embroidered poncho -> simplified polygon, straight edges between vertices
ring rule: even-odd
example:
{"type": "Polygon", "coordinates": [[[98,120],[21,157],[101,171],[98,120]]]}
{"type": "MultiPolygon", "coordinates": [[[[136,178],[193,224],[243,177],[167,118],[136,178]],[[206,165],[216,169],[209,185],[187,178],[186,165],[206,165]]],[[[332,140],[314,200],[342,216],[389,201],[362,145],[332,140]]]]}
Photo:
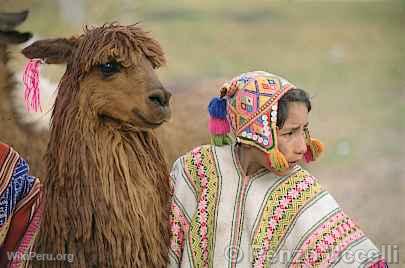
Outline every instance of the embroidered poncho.
{"type": "Polygon", "coordinates": [[[173,187],[170,222],[171,226],[170,267],[325,267],[385,267],[385,263],[378,249],[364,234],[359,228],[342,210],[330,194],[321,187],[317,179],[297,165],[288,175],[281,177],[267,171],[263,170],[250,177],[242,175],[240,164],[233,145],[221,147],[206,145],[195,149],[176,161],[171,172],[173,187]]]}
{"type": "Polygon", "coordinates": [[[38,178],[29,175],[29,170],[27,162],[19,156],[19,154],[6,144],[0,143],[0,264],[3,268],[7,263],[11,267],[24,267],[27,265],[31,255],[31,251],[36,235],[39,230],[40,222],[42,216],[43,206],[42,189],[38,178]]]}

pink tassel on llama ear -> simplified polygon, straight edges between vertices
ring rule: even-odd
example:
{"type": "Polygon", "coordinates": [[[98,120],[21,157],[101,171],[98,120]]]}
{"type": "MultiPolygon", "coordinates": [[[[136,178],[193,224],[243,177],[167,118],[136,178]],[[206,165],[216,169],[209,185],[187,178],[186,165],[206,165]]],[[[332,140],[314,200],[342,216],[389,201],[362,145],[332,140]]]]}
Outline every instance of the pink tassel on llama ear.
{"type": "Polygon", "coordinates": [[[24,98],[27,111],[33,110],[33,111],[37,112],[38,110],[42,112],[40,101],[39,77],[39,67],[42,62],[43,64],[43,59],[31,59],[26,65],[23,75],[24,91],[24,98]]]}

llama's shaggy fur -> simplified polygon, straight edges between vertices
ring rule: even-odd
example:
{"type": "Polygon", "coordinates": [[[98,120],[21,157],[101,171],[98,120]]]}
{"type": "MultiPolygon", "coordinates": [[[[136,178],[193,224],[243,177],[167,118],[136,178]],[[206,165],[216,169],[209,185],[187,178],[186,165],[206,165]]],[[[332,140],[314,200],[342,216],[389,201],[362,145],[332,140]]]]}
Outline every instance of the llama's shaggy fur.
{"type": "MultiPolygon", "coordinates": [[[[46,155],[47,178],[44,184],[47,204],[37,246],[37,252],[74,254],[73,267],[165,267],[168,259],[168,245],[169,241],[168,222],[169,180],[168,167],[162,153],[159,143],[149,125],[152,120],[157,125],[167,119],[167,112],[160,114],[165,108],[147,102],[148,98],[133,95],[147,96],[148,91],[157,89],[166,94],[160,83],[148,74],[149,69],[156,68],[165,63],[164,55],[158,43],[137,26],[121,26],[113,24],[86,30],[82,36],[65,39],[41,40],[24,49],[23,53],[30,58],[41,58],[50,63],[67,63],[67,69],[60,83],[52,116],[50,139],[46,155]],[[98,67],[105,62],[118,62],[122,69],[112,77],[103,77],[98,67]],[[126,109],[132,102],[136,102],[132,115],[137,116],[139,110],[148,123],[131,117],[126,109]]],[[[68,264],[63,262],[42,262],[35,265],[62,267],[68,264]]]]}

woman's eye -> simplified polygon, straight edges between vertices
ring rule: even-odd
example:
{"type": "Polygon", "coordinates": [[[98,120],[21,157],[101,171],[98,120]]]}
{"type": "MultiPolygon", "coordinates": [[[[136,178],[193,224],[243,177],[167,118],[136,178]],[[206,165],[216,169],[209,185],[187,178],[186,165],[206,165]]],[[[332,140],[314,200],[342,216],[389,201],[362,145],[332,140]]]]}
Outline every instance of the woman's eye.
{"type": "Polygon", "coordinates": [[[100,64],[99,66],[101,73],[105,76],[110,76],[114,74],[119,72],[121,68],[121,66],[119,63],[115,62],[106,62],[108,63],[100,64]]]}

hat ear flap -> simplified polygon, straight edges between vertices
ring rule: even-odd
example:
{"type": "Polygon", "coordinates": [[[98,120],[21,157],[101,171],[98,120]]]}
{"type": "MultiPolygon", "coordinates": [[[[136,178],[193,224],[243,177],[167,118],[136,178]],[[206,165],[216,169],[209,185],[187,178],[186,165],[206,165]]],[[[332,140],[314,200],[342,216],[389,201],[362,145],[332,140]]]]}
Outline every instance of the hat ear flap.
{"type": "MultiPolygon", "coordinates": [[[[228,135],[230,131],[230,127],[229,122],[227,118],[227,102],[225,98],[221,97],[214,97],[210,102],[208,106],[209,118],[208,125],[209,131],[211,135],[211,143],[215,145],[220,146],[231,144],[231,139],[228,135]]],[[[222,91],[221,94],[222,97],[222,91]]]]}
{"type": "MultiPolygon", "coordinates": [[[[277,119],[276,118],[277,114],[276,113],[272,113],[270,126],[271,136],[274,143],[272,147],[267,150],[267,159],[271,168],[278,172],[281,172],[289,168],[288,162],[283,154],[278,148],[277,127],[276,123],[277,119]]],[[[273,111],[277,111],[277,105],[275,105],[272,109],[273,111]]]]}
{"type": "Polygon", "coordinates": [[[307,128],[305,131],[305,135],[307,147],[307,150],[305,154],[304,155],[304,159],[306,163],[308,163],[316,160],[321,154],[324,150],[324,146],[318,139],[314,139],[310,137],[309,131],[307,128]]]}

